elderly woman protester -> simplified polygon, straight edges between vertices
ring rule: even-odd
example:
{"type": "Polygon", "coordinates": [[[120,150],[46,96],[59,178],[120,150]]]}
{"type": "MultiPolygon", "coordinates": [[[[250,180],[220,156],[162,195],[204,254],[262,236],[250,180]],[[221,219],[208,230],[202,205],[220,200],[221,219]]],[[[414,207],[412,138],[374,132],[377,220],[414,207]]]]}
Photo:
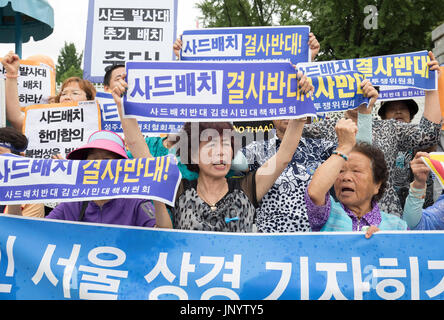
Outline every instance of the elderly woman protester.
{"type": "MultiPolygon", "coordinates": [[[[70,221],[79,221],[93,223],[97,223],[146,227],[171,228],[171,221],[169,216],[165,212],[165,205],[157,201],[151,202],[145,199],[137,199],[117,198],[115,199],[105,199],[86,201],[63,202],[56,206],[45,218],[52,219],[70,221]]],[[[124,141],[120,136],[113,132],[104,130],[99,130],[90,135],[86,144],[74,150],[66,156],[68,160],[103,160],[124,159],[128,158],[125,150],[124,141]]],[[[11,214],[22,214],[19,212],[15,212],[11,214]]]]}
{"type": "MultiPolygon", "coordinates": [[[[19,101],[17,80],[20,64],[20,60],[18,56],[11,51],[1,61],[6,71],[6,80],[5,84],[6,94],[6,116],[11,125],[19,131],[22,132],[24,114],[21,110],[19,101]]],[[[77,77],[70,77],[63,82],[59,93],[55,97],[51,97],[51,102],[58,103],[95,100],[96,90],[92,83],[77,77]]]]}
{"type": "Polygon", "coordinates": [[[409,192],[404,206],[403,219],[407,222],[409,229],[416,230],[444,230],[444,194],[441,194],[440,196],[433,205],[423,209],[423,205],[425,200],[426,188],[426,182],[430,172],[430,168],[423,162],[422,157],[429,158],[429,154],[425,152],[418,152],[410,163],[410,167],[414,176],[414,180],[410,185],[409,192]]]}
{"type": "Polygon", "coordinates": [[[338,146],[331,156],[315,171],[313,178],[306,190],[305,199],[309,221],[313,231],[360,231],[370,228],[384,230],[403,230],[407,229],[406,223],[395,215],[388,214],[380,210],[377,202],[384,192],[387,180],[387,170],[383,153],[378,149],[365,143],[356,144],[357,125],[350,119],[340,119],[335,127],[338,140],[338,146]],[[332,185],[339,202],[335,201],[329,192],[332,185]]]}
{"type": "MultiPolygon", "coordinates": [[[[278,152],[259,168],[241,178],[226,178],[235,154],[233,136],[233,127],[229,122],[185,124],[182,134],[183,138],[187,137],[188,146],[181,143],[180,149],[182,161],[188,160],[187,167],[199,174],[198,179],[192,181],[182,180],[176,195],[175,206],[173,210],[174,218],[174,227],[179,229],[234,232],[252,232],[255,219],[255,208],[290,162],[299,143],[305,119],[292,119],[289,123],[278,152]],[[189,155],[183,156],[186,150],[189,155]]],[[[122,125],[129,148],[135,157],[147,157],[151,156],[135,119],[125,119],[121,117],[122,125]]],[[[113,88],[113,95],[119,111],[121,108],[121,97],[127,85],[122,79],[121,84],[113,88]]],[[[297,74],[301,93],[306,94],[313,91],[313,87],[301,72],[297,74]]]]}

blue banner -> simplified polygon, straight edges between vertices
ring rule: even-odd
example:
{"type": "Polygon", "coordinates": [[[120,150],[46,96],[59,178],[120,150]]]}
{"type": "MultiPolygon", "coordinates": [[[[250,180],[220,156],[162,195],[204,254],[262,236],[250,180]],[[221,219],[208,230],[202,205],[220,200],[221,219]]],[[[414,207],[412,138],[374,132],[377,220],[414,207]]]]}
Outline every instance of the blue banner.
{"type": "Polygon", "coordinates": [[[121,198],[138,198],[158,200],[172,206],[175,200],[175,195],[181,179],[181,175],[176,163],[175,157],[170,155],[164,157],[110,160],[72,160],[34,159],[8,154],[0,155],[0,204],[16,204],[91,200],[121,198]]]}
{"type": "Polygon", "coordinates": [[[126,62],[128,90],[124,98],[124,117],[142,117],[158,121],[232,121],[278,119],[289,119],[316,115],[312,99],[308,95],[302,95],[298,89],[295,69],[287,62],[150,62],[126,62]]]}
{"type": "Polygon", "coordinates": [[[409,87],[427,90],[437,90],[437,75],[436,71],[430,71],[426,63],[430,61],[427,51],[420,51],[418,52],[381,56],[344,60],[320,62],[302,63],[297,64],[297,68],[304,71],[307,76],[323,76],[352,71],[357,71],[363,74],[375,86],[396,86],[409,87]]]}
{"type": "Polygon", "coordinates": [[[182,41],[181,60],[280,60],[291,61],[293,64],[310,61],[308,42],[310,29],[310,26],[275,26],[271,27],[220,28],[210,28],[184,31],[182,35],[182,41]]]}
{"type": "Polygon", "coordinates": [[[159,299],[230,299],[253,300],[276,299],[301,300],[347,299],[352,300],[440,300],[444,299],[444,251],[440,249],[444,239],[444,231],[417,232],[413,231],[395,232],[379,232],[366,240],[363,232],[333,233],[253,234],[237,234],[210,232],[197,232],[128,227],[5,216],[0,216],[0,299],[53,299],[127,299],[136,300],[159,299]]]}
{"type": "MultiPolygon", "coordinates": [[[[100,105],[102,117],[102,130],[112,131],[119,134],[123,135],[123,130],[116,105],[112,96],[112,94],[108,93],[100,92],[96,92],[96,99],[100,105]]],[[[183,122],[167,122],[145,121],[141,118],[138,122],[141,131],[144,136],[157,136],[161,134],[178,133],[181,129],[183,125],[183,122]]]]}
{"type": "Polygon", "coordinates": [[[95,83],[102,83],[107,69],[118,64],[124,65],[126,61],[172,61],[176,58],[172,49],[172,45],[176,39],[178,0],[152,0],[148,1],[132,0],[126,0],[122,6],[122,0],[89,0],[84,51],[83,78],[95,83]]]}

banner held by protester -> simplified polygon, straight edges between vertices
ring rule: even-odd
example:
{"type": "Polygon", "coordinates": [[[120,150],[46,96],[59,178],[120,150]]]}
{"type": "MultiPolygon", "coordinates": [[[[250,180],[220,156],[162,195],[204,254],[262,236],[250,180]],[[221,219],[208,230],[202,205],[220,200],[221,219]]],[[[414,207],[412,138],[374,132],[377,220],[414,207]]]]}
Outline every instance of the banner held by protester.
{"type": "Polygon", "coordinates": [[[379,86],[379,94],[378,99],[379,101],[402,100],[416,98],[420,98],[424,99],[425,93],[424,89],[419,89],[406,87],[394,86],[379,86]]]}
{"type": "Polygon", "coordinates": [[[306,62],[310,61],[310,56],[308,44],[310,30],[310,26],[274,26],[270,27],[219,28],[209,28],[184,31],[181,38],[183,43],[180,55],[181,60],[276,60],[289,61],[295,64],[301,62],[306,62]]]}
{"type": "Polygon", "coordinates": [[[429,154],[430,158],[425,157],[421,157],[424,163],[428,166],[435,176],[439,183],[442,189],[443,187],[444,189],[444,152],[432,152],[429,154]]]}
{"type": "Polygon", "coordinates": [[[19,204],[49,202],[77,201],[122,198],[137,198],[158,200],[172,206],[174,205],[175,195],[181,179],[181,175],[177,166],[175,158],[171,155],[162,157],[112,160],[66,160],[44,159],[33,159],[7,154],[0,156],[0,204],[19,204]]]}
{"type": "Polygon", "coordinates": [[[199,300],[219,299],[244,300],[273,300],[277,299],[306,300],[440,300],[444,298],[444,253],[438,245],[444,241],[444,231],[377,232],[371,239],[366,239],[363,232],[329,232],[278,234],[246,234],[152,229],[36,219],[11,216],[0,216],[0,249],[3,254],[0,263],[0,299],[76,299],[97,299],[146,300],[166,299],[199,300]]]}

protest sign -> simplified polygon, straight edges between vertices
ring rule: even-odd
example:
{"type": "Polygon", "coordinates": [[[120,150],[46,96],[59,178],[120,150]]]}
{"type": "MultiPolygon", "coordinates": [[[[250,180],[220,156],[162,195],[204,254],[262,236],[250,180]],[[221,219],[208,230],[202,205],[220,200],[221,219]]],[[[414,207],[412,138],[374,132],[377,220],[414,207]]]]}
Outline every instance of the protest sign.
{"type": "MultiPolygon", "coordinates": [[[[439,248],[444,239],[444,231],[427,231],[379,232],[366,240],[363,232],[326,232],[275,234],[247,234],[140,228],[16,217],[2,215],[0,219],[0,247],[2,254],[0,265],[0,299],[37,299],[41,300],[86,299],[156,300],[161,299],[203,300],[216,299],[247,300],[428,300],[442,300],[444,296],[444,251],[439,248]]],[[[221,307],[220,317],[227,312],[221,307]]]]}
{"type": "Polygon", "coordinates": [[[430,153],[429,154],[430,158],[422,157],[421,158],[426,165],[428,166],[435,176],[439,182],[442,189],[443,187],[444,189],[444,152],[432,152],[430,153]]]}
{"type": "Polygon", "coordinates": [[[430,60],[427,51],[418,51],[418,52],[381,56],[353,59],[321,62],[301,63],[297,64],[298,70],[302,70],[307,76],[325,76],[350,71],[357,71],[361,73],[375,86],[383,85],[386,86],[394,86],[409,87],[426,90],[437,90],[437,72],[429,70],[427,64],[430,60]]]}
{"type": "MultiPolygon", "coordinates": [[[[55,96],[55,70],[49,65],[35,61],[27,60],[20,60],[20,66],[17,80],[19,100],[20,106],[23,107],[36,104],[46,104],[51,96],[55,96]]],[[[6,72],[2,64],[0,64],[0,79],[5,79],[5,74],[6,72]]]]}
{"type": "MultiPolygon", "coordinates": [[[[102,130],[112,131],[118,134],[124,139],[123,131],[116,104],[111,94],[103,92],[96,92],[96,99],[100,105],[102,118],[102,130]]],[[[142,119],[138,119],[138,124],[142,133],[145,137],[150,136],[158,136],[162,134],[178,133],[183,126],[183,122],[168,122],[146,121],[142,119]]]]}
{"type": "Polygon", "coordinates": [[[17,204],[53,202],[93,200],[120,198],[132,198],[155,199],[173,205],[177,188],[180,182],[181,176],[174,157],[168,156],[153,158],[124,159],[112,160],[66,160],[44,159],[33,159],[9,155],[0,155],[0,204],[17,204]]]}
{"type": "Polygon", "coordinates": [[[119,0],[90,0],[89,4],[86,37],[84,67],[84,78],[94,82],[102,82],[106,68],[117,64],[125,64],[125,61],[170,61],[174,59],[172,45],[176,39],[177,13],[177,0],[153,0],[149,1],[127,0],[123,2],[119,0]]]}
{"type": "Polygon", "coordinates": [[[64,157],[70,152],[85,143],[91,134],[101,128],[100,108],[96,101],[84,101],[82,102],[71,102],[36,105],[30,106],[25,108],[25,117],[23,127],[23,131],[29,141],[25,155],[34,158],[50,158],[52,154],[59,153],[64,157]]]}
{"type": "Polygon", "coordinates": [[[308,44],[310,26],[273,26],[271,27],[218,28],[209,28],[193,30],[185,30],[182,35],[182,49],[180,53],[181,60],[283,60],[292,62],[293,64],[310,61],[310,54],[308,44]]]}
{"type": "MultiPolygon", "coordinates": [[[[207,61],[210,60],[248,60],[252,61],[257,60],[285,60],[294,63],[303,62],[311,60],[310,51],[308,45],[308,35],[310,31],[310,26],[275,26],[271,27],[224,28],[209,28],[184,31],[181,38],[183,42],[181,53],[181,60],[207,61]]],[[[247,142],[256,141],[267,139],[272,136],[273,124],[271,120],[266,120],[260,121],[253,119],[242,121],[234,121],[233,124],[236,132],[247,139],[241,145],[246,146],[247,142]]]]}
{"type": "Polygon", "coordinates": [[[176,121],[221,121],[281,119],[297,118],[316,115],[312,99],[307,95],[302,95],[298,89],[295,69],[287,62],[229,62],[127,62],[126,66],[128,90],[123,100],[124,106],[124,117],[143,117],[151,120],[176,121]]]}

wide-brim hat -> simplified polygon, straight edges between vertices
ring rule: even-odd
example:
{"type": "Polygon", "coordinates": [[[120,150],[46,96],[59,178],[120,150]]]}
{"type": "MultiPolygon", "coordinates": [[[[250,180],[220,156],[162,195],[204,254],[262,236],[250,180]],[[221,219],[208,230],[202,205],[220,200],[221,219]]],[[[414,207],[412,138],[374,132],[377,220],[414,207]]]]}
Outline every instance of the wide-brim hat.
{"type": "Polygon", "coordinates": [[[100,149],[112,152],[125,159],[128,159],[123,139],[117,134],[111,131],[105,130],[95,131],[88,139],[88,143],[87,144],[76,149],[69,153],[66,158],[73,160],[86,160],[87,156],[90,149],[100,149]]]}
{"type": "Polygon", "coordinates": [[[403,100],[399,100],[385,101],[381,103],[381,106],[378,111],[378,115],[382,118],[384,118],[385,113],[388,106],[392,103],[396,102],[400,102],[404,103],[408,107],[410,114],[410,119],[412,120],[416,113],[418,112],[419,108],[415,100],[413,99],[407,99],[403,100]]]}

